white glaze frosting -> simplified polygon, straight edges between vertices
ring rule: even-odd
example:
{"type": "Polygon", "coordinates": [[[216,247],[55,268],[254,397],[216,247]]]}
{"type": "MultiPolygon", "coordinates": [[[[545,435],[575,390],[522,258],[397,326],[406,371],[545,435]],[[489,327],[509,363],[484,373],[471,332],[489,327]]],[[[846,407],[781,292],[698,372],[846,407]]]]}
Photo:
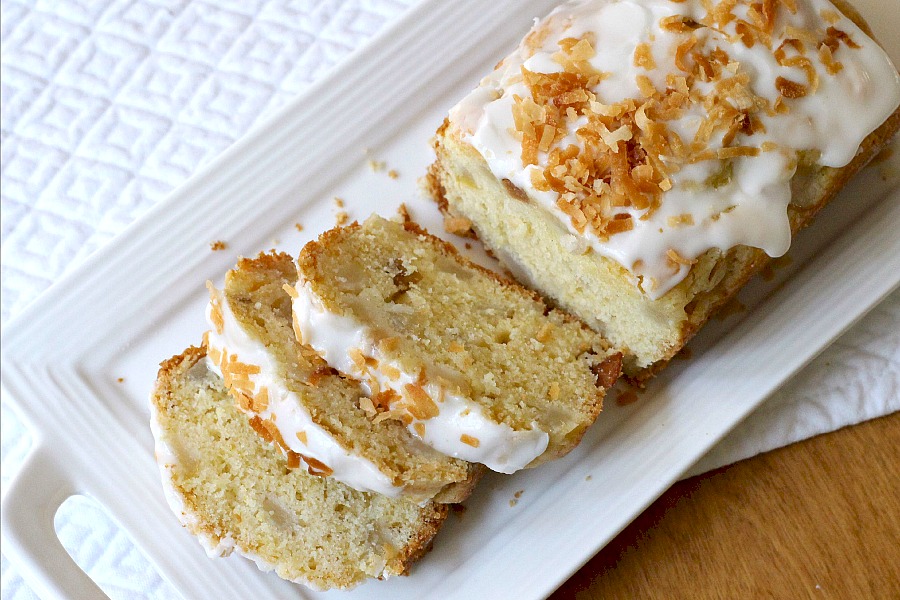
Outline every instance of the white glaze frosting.
{"type": "MultiPolygon", "coordinates": [[[[734,159],[731,181],[717,189],[703,184],[721,168],[721,161],[711,160],[683,166],[672,178],[672,188],[662,194],[661,207],[645,220],[640,220],[646,210],[623,209],[633,216],[634,228],[601,240],[588,229],[581,235],[557,205],[558,192],[537,190],[532,184],[532,172],[545,168],[548,154],[540,151],[537,164],[522,168],[521,141],[516,137],[513,116],[514,96],[531,97],[521,75],[523,67],[533,72],[554,73],[563,69],[551,56],[560,51],[559,40],[594,34],[596,55],[588,62],[607,75],[593,90],[601,103],[610,104],[641,96],[636,80],[638,75],[648,76],[657,89],[666,89],[666,73],[677,73],[675,50],[688,34],[662,30],[660,19],[681,14],[699,21],[706,13],[701,0],[576,0],[560,6],[533,28],[548,34],[533,52],[525,42],[450,112],[450,121],[483,157],[496,177],[510,180],[559,221],[561,240],[573,235],[586,241],[577,250],[587,247],[631,270],[644,293],[656,300],[686,277],[690,266],[680,265],[676,272],[666,255],[669,248],[692,260],[711,248],[727,249],[740,244],[761,248],[772,257],[784,254],[790,245],[791,233],[786,209],[791,199],[790,181],[796,170],[796,151],[809,150],[820,152],[819,165],[841,168],[854,158],[863,139],[883,123],[900,104],[900,77],[885,52],[827,0],[797,0],[798,12],[792,15],[782,8],[773,34],[773,49],[787,37],[786,27],[823,31],[831,25],[822,14],[840,18],[832,25],[849,34],[859,49],[841,43],[833,57],[844,66],[836,75],[829,74],[815,50],[808,54],[818,75],[818,90],[804,97],[788,100],[789,113],[761,116],[765,131],[739,135],[741,144],[759,147],[767,141],[777,149],[734,159]],[[649,43],[657,69],[648,69],[634,65],[634,52],[639,43],[649,43]],[[691,225],[670,226],[669,219],[688,214],[694,218],[691,225]]],[[[750,48],[741,43],[731,44],[724,36],[734,34],[735,20],[720,31],[705,27],[695,30],[701,48],[722,47],[750,78],[753,93],[774,103],[779,98],[776,77],[806,82],[803,69],[779,65],[771,50],[759,43],[750,48]]],[[[665,123],[683,139],[691,140],[706,115],[698,105],[677,119],[665,123]]],[[[586,121],[570,123],[562,148],[571,143],[582,147],[575,133],[586,121]]],[[[733,13],[749,20],[746,1],[738,3],[733,13]]],[[[709,149],[722,148],[721,134],[710,141],[709,149]]]]}
{"type": "MultiPolygon", "coordinates": [[[[296,285],[297,294],[293,300],[293,310],[304,343],[313,347],[334,368],[361,381],[371,388],[390,389],[403,399],[409,395],[406,385],[418,384],[437,405],[438,415],[422,419],[405,410],[409,431],[428,445],[445,454],[471,462],[480,463],[497,472],[512,473],[525,467],[546,450],[550,436],[533,424],[529,430],[515,430],[507,424],[489,419],[477,403],[439,383],[426,366],[425,382],[420,381],[419,374],[406,373],[396,360],[383,354],[377,345],[378,337],[370,327],[349,316],[336,314],[327,310],[307,284],[301,280],[296,285]],[[367,358],[375,359],[377,365],[361,369],[351,355],[357,351],[367,358]]],[[[403,402],[391,404],[391,410],[403,411],[403,402]]]]}
{"type": "MultiPolygon", "coordinates": [[[[248,375],[256,390],[267,388],[268,402],[266,409],[254,414],[275,424],[285,444],[293,451],[305,457],[310,457],[325,464],[333,471],[329,476],[359,491],[373,492],[392,497],[404,496],[405,490],[403,486],[398,486],[371,461],[346,449],[326,430],[314,422],[300,395],[289,388],[279,372],[275,359],[262,342],[250,336],[237,320],[224,294],[211,287],[222,313],[222,332],[218,333],[211,317],[212,303],[207,306],[207,319],[213,328],[207,333],[207,342],[210,353],[226,353],[237,357],[238,362],[259,367],[259,373],[248,375]]],[[[421,501],[433,496],[442,486],[431,489],[419,490],[415,499],[421,501]]],[[[221,369],[210,360],[212,371],[221,376],[221,369]]]]}

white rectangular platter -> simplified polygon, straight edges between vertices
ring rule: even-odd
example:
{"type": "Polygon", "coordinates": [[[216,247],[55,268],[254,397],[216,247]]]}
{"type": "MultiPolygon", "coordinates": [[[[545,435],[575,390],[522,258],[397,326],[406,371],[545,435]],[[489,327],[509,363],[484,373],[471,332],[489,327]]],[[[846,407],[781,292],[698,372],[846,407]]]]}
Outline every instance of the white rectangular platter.
{"type": "MultiPolygon", "coordinates": [[[[426,142],[449,108],[523,36],[533,17],[548,12],[556,0],[450,2],[427,0],[263,126],[254,131],[44,295],[2,333],[2,384],[33,433],[32,451],[2,502],[3,550],[43,598],[96,598],[104,594],[72,561],[56,537],[52,519],[60,503],[73,494],[88,495],[106,508],[183,598],[313,598],[339,594],[315,594],[260,571],[243,559],[210,560],[171,514],[162,494],[148,423],[147,399],[159,361],[199,342],[204,326],[205,280],[219,281],[238,256],[274,247],[296,254],[305,242],[335,223],[335,197],[343,198],[351,218],[363,219],[374,211],[390,216],[405,201],[415,218],[440,235],[437,209],[417,196],[416,181],[432,158],[426,142]],[[210,242],[226,241],[227,251],[211,252],[210,242]],[[372,171],[370,159],[387,163],[384,170],[372,171]],[[386,169],[397,169],[400,178],[388,178],[386,169]]],[[[635,404],[619,408],[612,400],[578,449],[563,460],[512,477],[488,476],[472,497],[463,516],[452,516],[432,551],[407,577],[365,584],[340,598],[537,598],[547,595],[603,546],[780,385],[900,283],[900,192],[889,172],[898,168],[896,157],[858,177],[795,244],[792,264],[770,281],[756,280],[741,296],[749,309],[739,318],[713,324],[694,342],[694,359],[674,363],[635,404]],[[510,502],[518,490],[524,490],[514,507],[510,502]]],[[[900,15],[874,0],[856,2],[900,65],[900,15]]]]}

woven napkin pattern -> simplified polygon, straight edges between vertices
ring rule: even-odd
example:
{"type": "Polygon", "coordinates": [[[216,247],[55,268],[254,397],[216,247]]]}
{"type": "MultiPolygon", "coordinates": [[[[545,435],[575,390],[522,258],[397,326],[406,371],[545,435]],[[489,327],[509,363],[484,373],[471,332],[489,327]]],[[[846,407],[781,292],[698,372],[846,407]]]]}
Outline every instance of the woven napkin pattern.
{"type": "MultiPolygon", "coordinates": [[[[59,277],[70,270],[246,132],[254,123],[263,120],[414,4],[413,0],[5,0],[0,4],[2,32],[0,136],[2,140],[2,184],[0,194],[0,231],[2,235],[0,314],[3,325],[59,277]]],[[[56,527],[64,545],[112,599],[178,598],[102,509],[85,498],[68,499],[56,516],[56,527]]],[[[5,404],[2,416],[2,482],[4,489],[28,450],[28,434],[5,404]]],[[[2,600],[36,598],[4,557],[2,561],[2,600]]]]}
{"type": "MultiPolygon", "coordinates": [[[[2,185],[0,189],[0,231],[2,235],[0,314],[3,325],[66,271],[70,270],[257,123],[302,90],[416,2],[412,0],[4,0],[0,4],[2,31],[0,138],[2,142],[2,185]]],[[[696,473],[852,423],[900,410],[900,294],[896,292],[815,361],[696,466],[696,473]]],[[[71,498],[55,517],[60,539],[82,566],[113,599],[178,598],[101,508],[84,498],[71,498]]],[[[2,409],[2,486],[6,486],[27,452],[29,440],[22,424],[5,404],[2,409]]],[[[35,598],[4,556],[0,581],[2,600],[35,598]]]]}

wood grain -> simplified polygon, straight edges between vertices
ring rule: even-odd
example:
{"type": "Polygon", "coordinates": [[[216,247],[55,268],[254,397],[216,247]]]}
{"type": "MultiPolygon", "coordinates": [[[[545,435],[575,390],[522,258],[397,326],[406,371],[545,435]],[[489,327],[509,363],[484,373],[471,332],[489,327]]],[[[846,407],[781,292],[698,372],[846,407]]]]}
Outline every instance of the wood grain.
{"type": "Polygon", "coordinates": [[[802,442],[676,484],[557,591],[552,599],[575,598],[582,600],[649,598],[745,598],[900,599],[900,412],[802,442]]]}

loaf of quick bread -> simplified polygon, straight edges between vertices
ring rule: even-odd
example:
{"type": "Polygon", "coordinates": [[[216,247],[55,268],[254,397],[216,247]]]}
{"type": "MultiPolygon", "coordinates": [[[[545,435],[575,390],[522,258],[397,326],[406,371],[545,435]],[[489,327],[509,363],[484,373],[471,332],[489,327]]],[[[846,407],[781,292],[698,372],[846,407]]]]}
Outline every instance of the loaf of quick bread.
{"type": "Polygon", "coordinates": [[[280,577],[317,589],[350,588],[371,577],[383,578],[406,573],[412,563],[430,549],[432,540],[448,515],[448,505],[429,502],[421,506],[412,501],[357,491],[331,478],[310,474],[258,435],[235,403],[222,379],[213,372],[202,348],[192,348],[162,363],[150,403],[155,449],[167,500],[185,528],[197,537],[210,556],[225,556],[235,552],[253,560],[262,570],[274,570],[280,577]]]}
{"type": "Polygon", "coordinates": [[[448,231],[476,235],[522,281],[600,332],[625,354],[625,375],[640,382],[670,360],[722,304],[728,301],[769,259],[786,253],[793,237],[893,135],[900,125],[900,76],[859,15],[846,2],[821,0],[580,0],[563,4],[534,26],[515,51],[452,109],[433,141],[437,157],[425,181],[429,192],[445,213],[448,231]]]}

